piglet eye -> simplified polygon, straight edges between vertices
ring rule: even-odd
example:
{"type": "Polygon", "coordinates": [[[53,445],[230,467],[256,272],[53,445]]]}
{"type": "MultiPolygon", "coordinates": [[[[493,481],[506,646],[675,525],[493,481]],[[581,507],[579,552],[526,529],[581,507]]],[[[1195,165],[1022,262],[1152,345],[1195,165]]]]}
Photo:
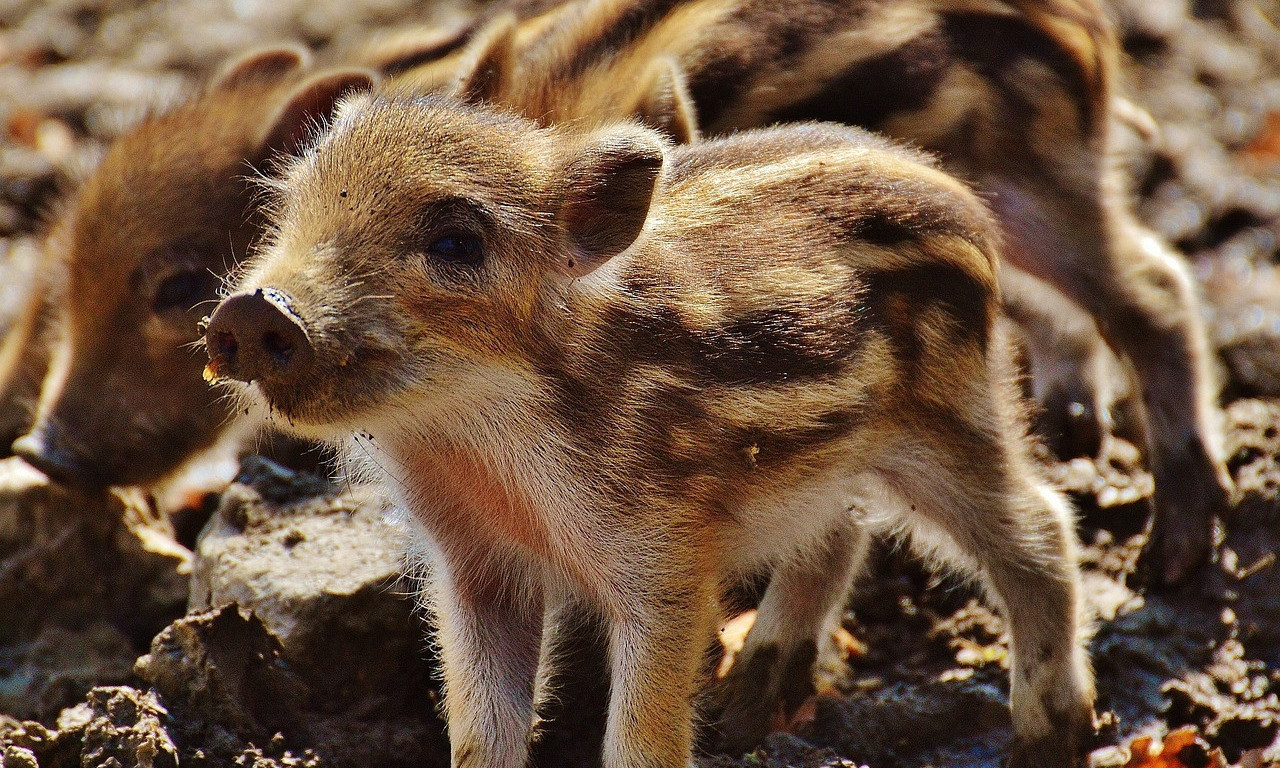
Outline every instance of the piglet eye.
{"type": "Polygon", "coordinates": [[[152,302],[153,312],[162,312],[175,309],[188,310],[197,302],[205,283],[206,273],[200,270],[185,270],[177,272],[163,280],[156,289],[152,302]]]}
{"type": "Polygon", "coordinates": [[[478,267],[483,260],[483,248],[481,239],[472,234],[458,230],[448,230],[436,235],[430,240],[426,250],[428,254],[435,258],[445,262],[471,267],[478,267]]]}

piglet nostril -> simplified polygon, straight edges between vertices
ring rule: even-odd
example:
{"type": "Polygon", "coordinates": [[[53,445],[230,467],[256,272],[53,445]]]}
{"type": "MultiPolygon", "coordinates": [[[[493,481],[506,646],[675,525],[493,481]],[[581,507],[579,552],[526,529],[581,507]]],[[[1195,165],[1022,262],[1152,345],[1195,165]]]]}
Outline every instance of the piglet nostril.
{"type": "Polygon", "coordinates": [[[262,336],[261,342],[264,349],[280,364],[287,364],[292,356],[295,348],[294,343],[281,334],[275,331],[265,331],[262,336]]]}
{"type": "Polygon", "coordinates": [[[206,373],[210,378],[234,378],[245,382],[268,378],[287,382],[308,365],[313,355],[309,338],[298,317],[293,313],[289,296],[278,289],[260,289],[254,292],[233,295],[222,302],[210,318],[206,332],[206,339],[211,361],[206,373]]]}
{"type": "Polygon", "coordinates": [[[213,350],[215,355],[220,355],[229,362],[235,359],[238,346],[238,342],[232,333],[224,332],[215,334],[209,346],[213,350]]]}

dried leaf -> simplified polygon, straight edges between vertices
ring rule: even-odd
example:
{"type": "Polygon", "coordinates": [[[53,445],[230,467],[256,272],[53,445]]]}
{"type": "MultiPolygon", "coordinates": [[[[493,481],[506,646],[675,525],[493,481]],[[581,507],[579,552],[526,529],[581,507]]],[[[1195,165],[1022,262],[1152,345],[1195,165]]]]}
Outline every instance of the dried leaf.
{"type": "Polygon", "coordinates": [[[842,660],[847,661],[852,658],[859,657],[865,657],[868,651],[867,645],[858,639],[843,627],[838,627],[832,634],[832,640],[842,660]]]}
{"type": "Polygon", "coordinates": [[[1137,737],[1130,742],[1128,749],[1130,756],[1124,768],[1227,768],[1226,760],[1220,750],[1210,748],[1193,727],[1184,727],[1167,734],[1162,743],[1156,745],[1152,738],[1147,736],[1137,737]]]}
{"type": "Polygon", "coordinates": [[[719,632],[719,640],[723,649],[723,655],[715,673],[717,679],[724,679],[732,667],[737,655],[743,648],[747,635],[754,624],[759,612],[753,609],[744,612],[732,618],[726,622],[719,632]]]}
{"type": "Polygon", "coordinates": [[[1248,146],[1244,148],[1243,152],[1247,157],[1256,162],[1274,162],[1280,160],[1280,112],[1273,112],[1267,115],[1265,126],[1248,146]]]}

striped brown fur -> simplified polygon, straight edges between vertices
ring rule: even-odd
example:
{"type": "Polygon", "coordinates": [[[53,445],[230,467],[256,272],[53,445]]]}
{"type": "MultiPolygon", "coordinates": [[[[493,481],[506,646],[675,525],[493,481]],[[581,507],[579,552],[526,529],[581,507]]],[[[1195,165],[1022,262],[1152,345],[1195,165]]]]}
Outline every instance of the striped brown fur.
{"type": "Polygon", "coordinates": [[[612,694],[604,751],[605,766],[689,766],[695,680],[725,584],[766,567],[776,570],[723,715],[731,748],[749,746],[769,721],[743,700],[796,704],[807,685],[815,644],[840,607],[871,529],[907,535],[923,552],[984,581],[1010,617],[1013,635],[1014,765],[1081,765],[1093,691],[1078,636],[1080,612],[1069,509],[1030,460],[995,321],[998,305],[995,225],[976,196],[921,155],[855,128],[807,123],[673,148],[656,132],[623,122],[588,131],[543,126],[493,110],[394,92],[349,100],[318,147],[294,163],[274,192],[275,233],[209,322],[210,373],[254,383],[240,390],[304,436],[350,443],[352,458],[386,481],[411,515],[433,572],[430,599],[440,630],[454,766],[524,766],[536,707],[563,605],[584,601],[603,617],[611,640],[612,694]],[[266,322],[295,326],[289,354],[264,358],[266,322]],[[288,310],[285,316],[261,303],[265,291],[288,310]],[[751,689],[763,676],[776,691],[751,689]]]}
{"type": "MultiPolygon", "coordinates": [[[[1018,318],[1040,337],[1029,342],[1037,392],[1045,401],[1075,400],[1097,416],[1097,434],[1105,434],[1109,418],[1095,359],[1103,359],[1102,337],[1132,368],[1146,401],[1148,446],[1156,482],[1154,523],[1143,566],[1154,583],[1178,582],[1208,557],[1212,516],[1226,511],[1232,487],[1223,464],[1206,340],[1191,276],[1180,257],[1134,219],[1108,155],[1108,128],[1116,116],[1116,42],[1100,8],[1091,0],[802,0],[780,4],[767,0],[584,0],[569,4],[515,50],[485,53],[492,88],[480,94],[543,124],[589,126],[622,116],[637,116],[679,138],[721,134],[782,121],[833,120],[873,128],[940,153],[951,171],[988,195],[1000,220],[1009,264],[1053,288],[1022,278],[1005,283],[1018,318]],[[647,107],[657,71],[691,101],[672,130],[647,107]],[[1042,304],[1082,315],[1068,323],[1039,309],[1042,304]],[[1067,298],[1042,301],[1031,291],[1059,291],[1067,298]],[[1068,351],[1075,357],[1066,366],[1053,358],[1068,351]]],[[[491,25],[519,25],[514,18],[497,15],[491,25]]]]}
{"type": "MultiPolygon", "coordinates": [[[[1153,442],[1161,519],[1154,532],[1169,553],[1171,579],[1205,552],[1204,520],[1221,502],[1224,479],[1213,434],[1202,342],[1183,269],[1167,254],[1150,255],[1150,237],[1137,229],[1112,190],[1101,161],[1105,117],[1113,96],[1114,44],[1097,8],[1087,0],[1030,2],[889,0],[787,3],[735,0],[557,2],[553,0],[507,0],[459,26],[373,41],[354,58],[417,91],[451,87],[484,50],[486,35],[496,25],[513,23],[504,92],[492,96],[544,121],[590,121],[631,113],[678,138],[696,138],[700,128],[689,102],[701,113],[702,130],[715,133],[786,119],[838,118],[879,128],[943,152],[953,170],[1013,203],[1000,209],[1014,260],[1085,300],[1118,350],[1137,360],[1142,387],[1154,394],[1153,442]],[[1144,265],[1166,289],[1116,297],[1114,272],[1130,262],[1144,265]],[[1059,274],[1053,261],[1058,252],[1080,251],[1079,264],[1094,265],[1091,240],[1116,243],[1102,268],[1081,275],[1059,274]],[[1173,348],[1174,353],[1155,357],[1133,354],[1138,344],[1173,348]],[[1153,313],[1171,318],[1151,328],[1153,313]],[[1035,228],[1046,227],[1055,235],[1041,238],[1035,228]]],[[[295,94],[305,69],[288,66],[287,52],[243,81],[246,109],[210,90],[174,112],[144,122],[112,151],[117,175],[99,171],[88,183],[110,186],[128,177],[128,193],[152,202],[146,209],[98,211],[86,196],[72,198],[61,228],[100,221],[144,238],[182,240],[182,233],[168,231],[171,215],[185,211],[216,235],[199,247],[202,265],[221,275],[241,258],[258,225],[212,202],[247,194],[237,175],[257,159],[210,151],[235,169],[227,173],[182,160],[186,147],[215,147],[232,127],[246,137],[262,129],[272,107],[295,94]],[[282,88],[254,91],[277,76],[282,88]]],[[[126,426],[87,434],[70,422],[111,423],[92,399],[82,398],[60,430],[34,425],[51,450],[80,457],[82,479],[137,480],[167,473],[196,446],[214,439],[226,413],[205,422],[171,427],[160,412],[146,415],[163,430],[188,435],[163,456],[142,455],[160,442],[126,426]],[[127,476],[112,468],[92,466],[95,457],[146,470],[127,476]],[[59,435],[82,446],[58,446],[59,435]],[[130,446],[116,445],[115,435],[127,436],[130,446]]],[[[1037,391],[1047,400],[1067,392],[1105,412],[1078,376],[1036,378],[1037,391]]],[[[205,402],[194,361],[166,375],[177,403],[205,402]]],[[[91,362],[80,352],[67,352],[88,377],[104,382],[118,371],[140,371],[126,356],[91,362]]],[[[51,244],[51,261],[83,262],[91,272],[108,254],[92,248],[77,250],[64,239],[51,244]]],[[[146,315],[99,313],[120,338],[137,338],[146,315]]],[[[64,391],[76,392],[55,370],[41,410],[55,414],[64,391]]],[[[118,244],[110,253],[127,255],[113,267],[123,275],[141,261],[140,243],[118,244]]],[[[153,353],[179,359],[182,345],[152,338],[153,353]]],[[[1028,327],[1054,329],[1052,317],[1028,319],[1028,327]]],[[[306,138],[303,108],[291,142],[306,138]]],[[[1041,304],[1033,298],[1019,302],[1020,317],[1041,304]]],[[[113,300],[137,302],[148,298],[123,291],[113,300]]],[[[80,302],[70,295],[64,309],[75,316],[80,302]]],[[[1088,339],[1070,345],[1088,352],[1088,339]]]]}

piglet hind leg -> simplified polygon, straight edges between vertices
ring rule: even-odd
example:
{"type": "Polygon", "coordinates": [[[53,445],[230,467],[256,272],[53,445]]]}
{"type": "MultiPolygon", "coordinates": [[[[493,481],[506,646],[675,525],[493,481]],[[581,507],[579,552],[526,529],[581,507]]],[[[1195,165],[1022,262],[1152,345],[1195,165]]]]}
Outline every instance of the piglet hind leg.
{"type": "Polygon", "coordinates": [[[452,768],[524,768],[527,762],[534,710],[534,692],[541,645],[543,610],[539,588],[511,583],[511,571],[496,563],[448,563],[446,559],[438,564],[428,598],[438,621],[452,768]]]}
{"type": "Polygon", "coordinates": [[[1175,370],[1182,361],[1191,361],[1193,376],[1143,379],[1142,383],[1151,453],[1151,470],[1155,478],[1154,510],[1148,541],[1139,564],[1138,577],[1156,586],[1182,583],[1194,568],[1207,560],[1211,552],[1213,516],[1229,517],[1235,496],[1234,486],[1222,458],[1220,413],[1215,403],[1216,391],[1208,369],[1210,354],[1190,273],[1182,259],[1162,239],[1133,219],[1126,211],[1115,215],[1114,243],[1118,254],[1137,273],[1131,283],[1147,297],[1154,295],[1158,303],[1166,295],[1180,296],[1180,306],[1169,308],[1174,323],[1185,317],[1184,330],[1174,329],[1144,345],[1134,340],[1140,351],[1133,354],[1137,368],[1175,370]]]}
{"type": "Polygon", "coordinates": [[[1112,407],[1116,400],[1117,361],[1101,337],[1092,316],[1049,284],[1005,263],[999,273],[1004,312],[1020,327],[1035,398],[1040,405],[1036,420],[1036,431],[1059,458],[1100,455],[1113,430],[1112,407]]]}
{"type": "Polygon", "coordinates": [[[713,725],[715,749],[735,756],[755,748],[781,716],[790,718],[814,691],[814,666],[826,632],[836,627],[850,583],[865,560],[869,537],[863,528],[847,516],[813,549],[781,563],[775,570],[758,610],[757,618],[731,670],[714,693],[713,707],[719,710],[713,725]]]}
{"type": "Polygon", "coordinates": [[[1080,638],[1081,608],[1075,542],[1068,505],[1062,496],[1038,478],[1025,458],[1001,440],[971,432],[951,435],[936,433],[896,452],[882,476],[898,499],[913,546],[923,554],[978,578],[1006,618],[1011,636],[1011,703],[1014,737],[1007,765],[1017,768],[1036,766],[1071,768],[1082,767],[1093,731],[1093,683],[1080,638]]]}
{"type": "Polygon", "coordinates": [[[1212,516],[1227,513],[1233,488],[1221,457],[1219,426],[1206,337],[1190,272],[1178,255],[1135,221],[1123,205],[1098,189],[1037,189],[1026,183],[991,181],[984,185],[996,193],[994,205],[1006,230],[1007,255],[1012,261],[1053,283],[1092,314],[1109,345],[1133,365],[1147,417],[1146,432],[1152,473],[1155,480],[1154,512],[1150,538],[1143,557],[1143,575],[1156,586],[1177,583],[1210,557],[1212,516]]]}
{"type": "Polygon", "coordinates": [[[577,768],[599,765],[609,694],[609,669],[606,646],[598,613],[592,605],[580,596],[548,585],[541,654],[535,697],[536,731],[531,747],[530,768],[577,768]]]}

